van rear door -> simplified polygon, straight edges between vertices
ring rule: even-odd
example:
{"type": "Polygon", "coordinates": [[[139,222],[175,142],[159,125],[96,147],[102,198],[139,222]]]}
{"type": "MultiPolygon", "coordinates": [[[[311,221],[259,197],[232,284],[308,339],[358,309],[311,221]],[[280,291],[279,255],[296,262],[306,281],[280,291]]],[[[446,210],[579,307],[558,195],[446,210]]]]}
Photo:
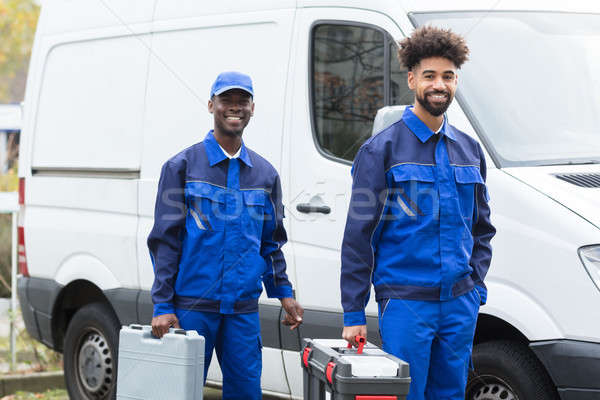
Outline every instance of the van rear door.
{"type": "MultiPolygon", "coordinates": [[[[143,102],[148,55],[148,50],[141,42],[140,37],[123,28],[71,35],[69,42],[55,43],[46,56],[41,84],[33,129],[27,133],[32,142],[31,165],[31,178],[27,178],[28,199],[25,220],[26,242],[29,248],[28,265],[32,276],[54,279],[64,285],[76,279],[86,279],[104,290],[120,287],[137,288],[138,282],[135,243],[137,224],[137,178],[139,174],[143,102]]],[[[53,40],[52,36],[44,42],[49,45],[53,40]]]]}

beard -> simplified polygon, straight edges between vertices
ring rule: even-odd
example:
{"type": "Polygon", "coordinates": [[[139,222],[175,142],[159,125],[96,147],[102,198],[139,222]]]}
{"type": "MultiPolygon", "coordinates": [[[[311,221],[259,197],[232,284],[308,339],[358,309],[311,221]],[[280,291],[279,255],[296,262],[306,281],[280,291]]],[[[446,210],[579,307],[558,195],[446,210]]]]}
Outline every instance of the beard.
{"type": "Polygon", "coordinates": [[[226,135],[226,136],[234,138],[243,136],[243,132],[249,121],[245,121],[238,129],[230,129],[228,128],[223,124],[218,121],[215,120],[215,125],[217,125],[219,129],[219,131],[226,135]]]}
{"type": "Polygon", "coordinates": [[[424,97],[422,97],[417,94],[416,99],[423,108],[432,115],[436,117],[443,115],[445,113],[452,101],[452,98],[448,92],[444,91],[435,91],[433,92],[426,93],[424,97]],[[438,94],[444,94],[448,97],[446,101],[440,105],[435,105],[427,100],[427,96],[431,94],[431,95],[438,94]]]}
{"type": "Polygon", "coordinates": [[[241,137],[243,133],[244,128],[243,128],[239,130],[234,130],[222,129],[221,132],[230,137],[241,137]]]}

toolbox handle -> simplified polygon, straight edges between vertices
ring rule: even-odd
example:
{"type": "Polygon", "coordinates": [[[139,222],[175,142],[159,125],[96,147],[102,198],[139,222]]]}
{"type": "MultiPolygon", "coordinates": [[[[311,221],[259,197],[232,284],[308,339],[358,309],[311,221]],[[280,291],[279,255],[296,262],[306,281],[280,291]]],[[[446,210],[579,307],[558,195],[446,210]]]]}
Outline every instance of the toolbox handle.
{"type": "Polygon", "coordinates": [[[142,335],[142,338],[145,342],[150,343],[161,344],[163,339],[156,336],[155,337],[151,330],[147,330],[149,331],[144,331],[142,335]]]}
{"type": "MultiPolygon", "coordinates": [[[[366,338],[362,336],[358,335],[356,337],[355,335],[355,340],[358,344],[357,354],[362,354],[363,352],[364,345],[366,344],[366,338]]],[[[349,341],[347,347],[348,348],[352,348],[352,345],[349,341]]]]}
{"type": "MultiPolygon", "coordinates": [[[[149,339],[155,342],[160,343],[165,339],[168,339],[168,336],[164,336],[160,338],[153,335],[152,331],[148,331],[143,334],[144,339],[149,339]]],[[[187,331],[183,329],[179,328],[169,328],[169,330],[166,334],[171,334],[182,335],[187,336],[187,331]]]]}
{"type": "Polygon", "coordinates": [[[311,348],[307,346],[307,347],[304,348],[302,358],[303,363],[306,368],[309,368],[308,360],[309,360],[311,352],[312,352],[312,348],[311,348]]]}
{"type": "Polygon", "coordinates": [[[336,363],[332,361],[331,361],[327,364],[326,371],[326,377],[329,383],[332,384],[334,383],[332,381],[333,377],[333,373],[336,366],[336,363]]]}

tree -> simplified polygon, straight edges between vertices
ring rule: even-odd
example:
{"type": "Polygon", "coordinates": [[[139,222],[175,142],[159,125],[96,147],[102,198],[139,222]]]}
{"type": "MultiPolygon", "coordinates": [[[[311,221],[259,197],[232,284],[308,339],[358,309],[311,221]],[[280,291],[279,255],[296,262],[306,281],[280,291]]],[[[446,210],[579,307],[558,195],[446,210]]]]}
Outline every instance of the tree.
{"type": "Polygon", "coordinates": [[[0,0],[0,103],[17,103],[23,101],[28,65],[37,21],[40,9],[39,5],[33,0],[0,0]]]}
{"type": "MultiPolygon", "coordinates": [[[[30,55],[37,21],[39,14],[39,5],[33,0],[0,0],[0,103],[20,103],[24,97],[25,85],[30,55]]],[[[6,215],[0,215],[0,297],[8,296],[10,292],[11,223],[10,214],[6,215]]],[[[12,161],[12,166],[8,174],[0,175],[0,191],[13,191],[17,189],[16,158],[18,147],[18,135],[14,133],[9,136],[8,146],[9,156],[12,161]]]]}

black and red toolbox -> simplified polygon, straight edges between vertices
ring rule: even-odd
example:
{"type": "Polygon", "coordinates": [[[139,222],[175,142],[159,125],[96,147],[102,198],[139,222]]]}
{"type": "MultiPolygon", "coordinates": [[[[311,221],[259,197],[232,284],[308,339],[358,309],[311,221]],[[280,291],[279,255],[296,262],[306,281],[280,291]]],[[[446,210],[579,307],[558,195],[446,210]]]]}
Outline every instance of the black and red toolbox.
{"type": "Polygon", "coordinates": [[[365,338],[357,337],[358,348],[349,347],[348,343],[344,340],[330,339],[303,339],[303,349],[301,355],[301,361],[303,370],[304,400],[405,400],[408,393],[411,380],[408,363],[396,357],[385,352],[376,346],[366,342],[365,338]]]}

